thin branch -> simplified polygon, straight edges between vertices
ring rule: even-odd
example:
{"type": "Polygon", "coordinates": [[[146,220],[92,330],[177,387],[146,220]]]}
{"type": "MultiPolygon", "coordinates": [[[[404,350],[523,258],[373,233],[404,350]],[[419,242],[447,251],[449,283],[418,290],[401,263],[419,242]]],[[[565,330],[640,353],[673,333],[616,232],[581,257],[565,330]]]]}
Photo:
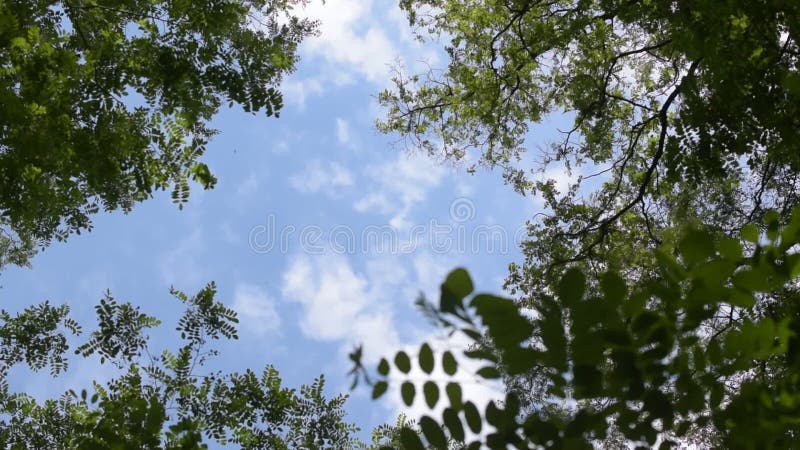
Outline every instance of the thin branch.
{"type": "Polygon", "coordinates": [[[658,116],[661,127],[656,151],[645,173],[636,195],[632,200],[614,214],[602,220],[597,226],[585,228],[580,234],[584,234],[593,231],[599,231],[598,235],[589,245],[585,247],[574,257],[552,263],[548,269],[579,261],[588,256],[595,247],[603,242],[608,234],[611,225],[643,199],[665,150],[667,134],[669,127],[669,110],[681,92],[682,87],[685,79],[692,76],[699,65],[700,59],[692,63],[683,79],[673,90],[665,101],[660,110],[658,116]]]}

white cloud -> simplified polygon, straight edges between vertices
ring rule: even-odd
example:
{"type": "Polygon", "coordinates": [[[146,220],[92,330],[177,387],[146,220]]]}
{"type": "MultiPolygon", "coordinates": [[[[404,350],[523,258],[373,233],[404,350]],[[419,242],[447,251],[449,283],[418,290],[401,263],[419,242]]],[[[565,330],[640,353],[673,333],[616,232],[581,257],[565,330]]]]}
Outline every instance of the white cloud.
{"type": "Polygon", "coordinates": [[[387,352],[398,347],[399,339],[393,318],[391,314],[384,312],[373,312],[362,314],[355,323],[350,324],[354,338],[351,338],[351,344],[363,344],[364,360],[371,363],[377,362],[380,357],[388,354],[387,352]]]}
{"type": "Polygon", "coordinates": [[[410,155],[401,153],[395,160],[376,166],[369,167],[366,174],[377,182],[377,189],[355,202],[354,207],[358,212],[375,211],[390,216],[390,226],[401,229],[407,228],[410,224],[408,217],[413,207],[426,199],[429,190],[439,185],[446,172],[443,167],[426,157],[419,155],[410,155]]]}
{"type": "MultiPolygon", "coordinates": [[[[303,47],[304,54],[320,58],[336,69],[328,71],[335,76],[343,71],[355,72],[372,82],[382,82],[387,78],[388,68],[387,64],[395,58],[397,51],[380,25],[381,17],[373,12],[373,2],[369,0],[340,0],[324,2],[319,0],[311,2],[302,13],[310,18],[320,20],[320,36],[305,40],[303,47]]],[[[398,8],[393,3],[392,8],[398,8]]]]}
{"type": "Polygon", "coordinates": [[[315,67],[316,76],[301,81],[283,83],[288,99],[302,109],[307,98],[320,93],[331,85],[336,86],[348,85],[364,79],[380,87],[387,87],[391,82],[390,73],[393,66],[411,64],[415,70],[427,70],[427,64],[439,63],[439,43],[425,46],[413,38],[407,20],[396,2],[388,0],[338,0],[332,1],[312,0],[301,9],[294,11],[300,16],[319,21],[319,35],[305,39],[300,50],[302,64],[312,63],[315,67]]]}
{"type": "Polygon", "coordinates": [[[392,321],[390,305],[381,306],[375,290],[371,289],[367,279],[353,270],[346,258],[340,255],[324,255],[312,259],[304,255],[293,260],[283,275],[282,295],[285,299],[302,304],[303,316],[300,324],[302,332],[311,338],[328,341],[341,341],[349,344],[364,343],[367,354],[376,355],[390,348],[395,348],[399,342],[392,321]]]}
{"type": "Polygon", "coordinates": [[[323,85],[321,80],[314,78],[299,79],[295,77],[290,77],[283,81],[281,89],[285,102],[293,104],[301,111],[305,109],[307,99],[314,95],[322,94],[324,90],[323,85]]]}
{"type": "Polygon", "coordinates": [[[324,164],[319,160],[314,160],[310,161],[301,173],[290,176],[289,179],[291,186],[300,192],[309,193],[315,193],[324,190],[331,194],[330,190],[353,185],[354,181],[351,173],[347,168],[336,162],[331,162],[324,164]]]}
{"type": "Polygon", "coordinates": [[[474,194],[474,189],[473,185],[460,180],[456,183],[456,192],[458,196],[463,197],[468,197],[474,194]]]}
{"type": "Polygon", "coordinates": [[[416,42],[414,39],[411,28],[408,21],[407,14],[399,8],[391,8],[388,12],[387,17],[389,18],[390,22],[394,24],[401,39],[410,42],[416,42]]]}
{"type": "Polygon", "coordinates": [[[281,321],[275,307],[274,301],[264,290],[257,286],[248,284],[241,284],[236,287],[234,294],[233,308],[239,314],[243,328],[247,329],[255,334],[263,335],[279,331],[281,321]]]}
{"type": "Polygon", "coordinates": [[[428,253],[421,253],[414,256],[413,265],[417,280],[418,290],[424,293],[429,301],[438,299],[439,295],[439,288],[446,276],[455,266],[455,262],[449,257],[445,255],[435,255],[428,253]]]}
{"type": "MultiPolygon", "coordinates": [[[[283,274],[282,295],[287,300],[301,305],[300,326],[303,334],[313,339],[340,343],[341,358],[357,344],[363,344],[363,361],[371,368],[381,356],[390,358],[399,350],[405,350],[414,360],[422,342],[428,342],[435,351],[435,361],[441,361],[441,354],[446,350],[451,350],[459,363],[459,370],[454,377],[445,375],[439,363],[431,376],[423,374],[415,363],[409,377],[417,386],[418,398],[409,408],[402,402],[398,389],[400,384],[397,378],[381,404],[388,409],[390,422],[399,412],[416,419],[421,415],[430,413],[422,398],[421,380],[435,379],[442,391],[447,381],[456,381],[461,384],[464,397],[483,409],[489,401],[503,399],[504,391],[499,383],[483,380],[473,374],[482,364],[465,358],[460,352],[467,349],[468,339],[460,334],[445,338],[440,330],[432,333],[420,327],[408,327],[409,324],[423,325],[426,321],[419,315],[412,322],[403,321],[403,339],[398,334],[398,321],[392,313],[398,306],[406,310],[421,288],[431,301],[438,297],[438,286],[445,274],[452,266],[446,256],[424,254],[412,256],[411,265],[397,260],[398,255],[375,255],[365,260],[365,272],[359,273],[343,255],[325,255],[312,257],[301,255],[293,259],[283,274]]],[[[434,411],[441,413],[441,406],[434,411]]]]}
{"type": "Polygon", "coordinates": [[[366,280],[354,273],[345,259],[333,256],[326,256],[323,263],[318,259],[313,261],[306,257],[296,259],[284,275],[283,294],[286,298],[301,303],[305,308],[306,314],[301,324],[304,333],[315,338],[326,340],[344,338],[350,331],[349,326],[366,305],[366,280]]]}
{"type": "Polygon", "coordinates": [[[349,124],[346,120],[341,118],[336,118],[336,133],[339,143],[345,145],[351,142],[351,135],[350,131],[349,124]]]}
{"type": "Polygon", "coordinates": [[[372,192],[363,197],[354,204],[355,209],[360,212],[365,212],[371,209],[376,209],[383,213],[387,213],[391,211],[392,205],[388,197],[382,193],[372,192]]]}
{"type": "Polygon", "coordinates": [[[391,75],[396,68],[407,67],[416,72],[425,72],[441,62],[441,42],[422,43],[413,38],[406,16],[395,0],[310,0],[301,7],[294,10],[293,14],[300,17],[318,21],[318,35],[307,37],[300,46],[300,70],[307,75],[287,78],[282,84],[281,88],[287,103],[303,111],[308,100],[342,86],[366,82],[373,84],[378,89],[388,88],[393,84],[391,75]]]}
{"type": "MultiPolygon", "coordinates": [[[[286,300],[302,305],[301,329],[305,335],[315,339],[327,341],[339,341],[348,344],[365,344],[365,358],[369,359],[386,354],[400,345],[397,328],[392,319],[396,308],[407,310],[421,290],[430,299],[438,298],[438,287],[452,266],[445,256],[422,254],[413,256],[410,265],[398,260],[401,256],[388,254],[374,255],[364,261],[365,271],[360,273],[354,269],[347,257],[337,254],[325,254],[317,256],[300,255],[294,258],[283,273],[282,296],[286,300]],[[414,267],[410,271],[404,267],[414,267]]],[[[411,323],[424,324],[424,318],[416,315],[411,323]]],[[[408,335],[419,335],[420,328],[407,329],[408,335]]]]}
{"type": "Polygon", "coordinates": [[[370,292],[369,294],[371,298],[377,299],[388,302],[409,299],[413,300],[413,297],[417,292],[415,288],[410,292],[410,296],[400,292],[398,288],[410,285],[412,281],[409,276],[410,272],[405,268],[408,265],[399,263],[398,257],[387,252],[382,254],[372,256],[365,260],[365,278],[369,280],[370,292]],[[387,291],[393,293],[393,298],[386,298],[387,291]],[[403,297],[399,299],[396,297],[403,297]]]}

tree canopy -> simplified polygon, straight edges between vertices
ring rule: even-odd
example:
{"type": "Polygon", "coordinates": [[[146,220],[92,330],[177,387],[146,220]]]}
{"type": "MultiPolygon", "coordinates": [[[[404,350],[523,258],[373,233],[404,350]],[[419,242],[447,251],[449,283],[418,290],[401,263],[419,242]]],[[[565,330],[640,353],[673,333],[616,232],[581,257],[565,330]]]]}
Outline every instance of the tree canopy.
{"type": "MultiPolygon", "coordinates": [[[[91,216],[101,210],[129,210],[158,191],[171,189],[173,201],[180,206],[188,199],[190,181],[212,189],[217,179],[200,159],[216,130],[209,128],[210,119],[224,106],[238,105],[246,112],[278,117],[284,101],[278,85],[296,67],[298,44],[316,32],[317,22],[296,16],[294,8],[305,4],[305,0],[215,0],[197,3],[187,0],[53,0],[31,1],[0,0],[0,265],[25,265],[38,248],[91,228],[91,216]]],[[[241,373],[207,369],[207,362],[218,353],[208,345],[217,339],[236,339],[237,313],[216,300],[213,282],[192,297],[174,289],[171,294],[187,306],[176,327],[182,346],[158,352],[150,347],[147,331],[161,323],[129,303],[119,303],[108,293],[96,307],[98,325],[74,351],[82,364],[114,364],[120,375],[105,383],[97,381],[79,392],[67,391],[60,398],[39,400],[24,392],[14,392],[8,381],[9,372],[22,366],[34,371],[48,369],[55,378],[68,369],[69,353],[82,328],[69,314],[69,305],[38,304],[15,314],[0,310],[0,446],[13,449],[117,449],[121,448],[184,449],[207,448],[209,441],[249,449],[373,449],[400,429],[388,426],[376,430],[373,444],[363,443],[356,438],[357,427],[344,420],[345,395],[326,398],[324,376],[297,390],[285,387],[276,368],[241,373]]]]}
{"type": "Polygon", "coordinates": [[[114,364],[122,374],[107,383],[95,382],[91,390],[69,391],[57,399],[48,399],[41,403],[26,393],[11,392],[7,380],[8,370],[22,362],[35,371],[47,368],[55,376],[67,370],[69,343],[72,336],[81,334],[81,326],[69,317],[69,307],[45,303],[31,307],[14,316],[4,311],[0,312],[0,441],[6,449],[106,449],[131,448],[162,449],[205,449],[209,440],[224,444],[234,444],[244,449],[345,449],[363,445],[354,436],[357,427],[344,421],[344,395],[328,399],[322,394],[326,382],[322,376],[298,391],[283,386],[278,371],[269,365],[259,372],[247,370],[243,373],[216,371],[205,368],[209,360],[218,353],[208,346],[217,339],[236,339],[237,313],[215,300],[216,287],[210,283],[193,297],[173,289],[172,295],[187,306],[175,328],[184,343],[176,349],[159,352],[149,346],[147,330],[161,324],[156,318],[145,314],[130,303],[120,303],[108,293],[96,307],[98,325],[85,342],[75,348],[74,353],[84,358],[97,354],[105,364],[114,364]]]}
{"type": "MultiPolygon", "coordinates": [[[[593,448],[661,447],[794,448],[800,433],[800,309],[797,302],[800,265],[800,2],[784,0],[672,1],[660,0],[400,0],[420,40],[445,37],[446,67],[416,75],[398,69],[394,86],[378,96],[387,113],[377,126],[436,156],[502,169],[506,181],[520,194],[542,196],[547,210],[530,219],[522,264],[512,264],[506,285],[513,298],[475,293],[469,273],[458,268],[442,283],[439,304],[419,303],[444,331],[466,335],[471,345],[437,353],[425,342],[414,355],[402,350],[370,370],[362,365],[360,349],[352,354],[354,381],[366,380],[377,399],[396,387],[408,407],[420,396],[435,413],[375,430],[371,445],[353,438],[356,427],[344,421],[344,396],[325,399],[323,377],[297,391],[284,387],[276,370],[198,373],[215,351],[205,349],[212,340],[236,338],[236,313],[216,300],[212,283],[193,296],[171,291],[187,307],[176,326],[182,346],[151,354],[146,331],[161,322],[108,294],[97,307],[98,326],[74,352],[116,366],[122,375],[90,389],[41,402],[8,387],[8,370],[20,364],[57,375],[67,369],[66,353],[82,327],[69,317],[69,308],[42,303],[15,315],[0,310],[0,442],[10,448],[202,448],[210,441],[250,448],[593,448]],[[465,372],[464,358],[484,363],[474,376],[504,380],[505,400],[478,407],[454,377],[465,372]],[[561,116],[571,125],[532,158],[541,163],[530,169],[520,163],[533,144],[533,125],[561,116]],[[540,178],[552,165],[577,174],[577,180],[559,192],[554,181],[540,178]],[[424,379],[410,377],[418,366],[424,379]]],[[[91,228],[91,215],[101,210],[129,210],[158,191],[169,189],[178,206],[187,201],[190,181],[211,189],[217,180],[200,159],[214,132],[208,123],[223,105],[240,105],[246,112],[278,115],[284,101],[277,85],[296,66],[298,45],[317,25],[292,13],[301,0],[112,0],[28,1],[0,0],[0,264],[25,264],[38,248],[91,228]]]]}
{"type": "MultiPolygon", "coordinates": [[[[481,413],[457,396],[447,398],[445,415],[422,422],[427,444],[440,448],[442,436],[466,437],[464,423],[476,434],[488,424],[498,430],[483,442],[494,448],[585,447],[596,444],[607,447],[670,445],[693,440],[703,447],[750,448],[788,448],[796,438],[793,384],[797,280],[795,254],[800,143],[800,6],[796,2],[770,1],[682,2],[660,1],[513,1],[407,0],[400,2],[421,40],[444,37],[447,67],[415,75],[398,68],[394,86],[378,97],[389,113],[377,123],[381,131],[399,134],[409,144],[453,161],[502,168],[505,179],[518,193],[542,196],[547,209],[529,220],[522,265],[512,263],[506,285],[515,300],[477,294],[468,308],[460,303],[473,289],[465,273],[455,271],[443,286],[441,305],[428,311],[439,315],[444,327],[469,335],[476,343],[465,354],[490,363],[479,376],[503,378],[509,394],[505,406],[492,404],[481,413]],[[526,159],[540,163],[529,169],[520,163],[535,141],[533,125],[552,120],[572,122],[557,139],[526,159]],[[546,174],[553,165],[578,176],[560,193],[546,174]]],[[[420,383],[429,405],[437,404],[438,391],[429,379],[420,383]]],[[[379,396],[393,379],[378,378],[374,390],[379,396]]],[[[388,363],[378,367],[379,375],[387,375],[388,363]]],[[[406,446],[420,447],[411,436],[406,446]]]]}
{"type": "Polygon", "coordinates": [[[771,208],[785,216],[798,202],[800,71],[800,6],[795,2],[765,0],[761,1],[692,2],[611,0],[595,1],[406,0],[401,2],[420,39],[446,37],[447,67],[424,74],[408,74],[399,69],[394,88],[379,95],[389,114],[378,124],[383,131],[398,134],[431,153],[457,161],[466,157],[477,164],[503,167],[506,179],[522,194],[543,196],[548,210],[530,222],[530,240],[523,248],[527,262],[512,274],[508,286],[527,296],[556,280],[559,272],[548,269],[578,261],[636,267],[647,254],[636,250],[658,247],[663,230],[692,219],[728,233],[759,219],[771,208]],[[532,146],[531,126],[559,114],[573,122],[560,139],[541,149],[531,159],[542,162],[529,170],[515,163],[532,146]],[[553,182],[535,175],[553,162],[580,173],[578,181],[564,192],[557,192],[553,182]]]}
{"type": "Polygon", "coordinates": [[[314,32],[316,23],[293,15],[294,0],[190,1],[168,1],[2,0],[0,8],[0,172],[0,263],[24,264],[38,247],[91,227],[90,216],[101,209],[128,211],[138,202],[151,196],[155,190],[172,189],[173,199],[180,204],[188,198],[190,179],[209,189],[216,182],[208,167],[199,160],[214,132],[207,123],[224,103],[238,104],[246,111],[277,115],[284,102],[277,88],[283,76],[295,69],[297,43],[314,32]]]}
{"type": "MultiPolygon", "coordinates": [[[[448,448],[448,438],[461,442],[466,448],[575,448],[612,447],[607,440],[613,433],[622,436],[620,449],[633,442],[639,448],[672,448],[693,439],[704,448],[792,448],[797,445],[800,367],[800,319],[797,314],[765,315],[758,310],[757,298],[775,291],[796,302],[800,259],[800,209],[796,209],[786,227],[779,226],[777,213],[767,214],[765,236],[752,225],[743,229],[738,239],[720,239],[697,229],[687,229],[655,252],[659,272],[645,282],[630,283],[613,270],[595,279],[577,268],[564,272],[553,294],[545,296],[528,316],[523,314],[513,300],[485,294],[472,295],[473,283],[464,269],[454,270],[441,286],[440,304],[426,307],[450,333],[462,333],[474,342],[469,349],[454,349],[460,358],[471,358],[486,363],[474,375],[486,379],[517,376],[535,369],[546,381],[536,403],[525,409],[512,389],[501,404],[491,402],[482,411],[466,396],[453,376],[460,374],[458,360],[449,349],[436,358],[427,343],[414,356],[401,351],[391,360],[383,359],[377,366],[377,379],[371,379],[374,397],[383,396],[389,384],[400,384],[404,402],[410,406],[419,391],[430,408],[444,403],[442,416],[424,416],[419,422],[426,442],[434,448],[448,448]],[[707,324],[717,314],[733,317],[737,325],[722,333],[707,324]],[[427,375],[421,381],[408,375],[413,363],[427,375]],[[429,375],[439,366],[450,379],[435,379],[429,375]]],[[[404,449],[423,449],[421,438],[413,432],[399,435],[404,449]]],[[[356,358],[355,376],[371,376],[356,358]]]]}

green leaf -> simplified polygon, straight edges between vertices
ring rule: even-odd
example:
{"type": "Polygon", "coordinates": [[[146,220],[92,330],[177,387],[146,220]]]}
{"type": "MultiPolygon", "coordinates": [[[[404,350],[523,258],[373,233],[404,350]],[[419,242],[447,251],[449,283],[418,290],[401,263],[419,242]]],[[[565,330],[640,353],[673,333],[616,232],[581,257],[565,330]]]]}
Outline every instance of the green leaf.
{"type": "Polygon", "coordinates": [[[541,317],[538,322],[542,342],[546,348],[546,352],[543,356],[549,366],[556,368],[560,372],[564,372],[567,368],[567,342],[563,323],[562,306],[551,297],[547,296],[542,299],[539,311],[541,317]]]}
{"type": "Polygon", "coordinates": [[[574,376],[573,381],[575,392],[575,399],[593,398],[602,396],[603,391],[602,382],[602,372],[595,366],[591,366],[583,364],[576,364],[573,370],[574,376]]]}
{"type": "Polygon", "coordinates": [[[451,376],[456,374],[458,365],[456,359],[450,351],[445,351],[442,357],[442,361],[443,369],[446,374],[451,376]]]}
{"type": "Polygon", "coordinates": [[[759,232],[758,227],[754,224],[748,224],[743,227],[741,231],[741,236],[743,240],[752,243],[758,243],[759,239],[759,232]]]}
{"type": "Polygon", "coordinates": [[[447,439],[440,425],[432,418],[424,415],[420,420],[420,427],[429,444],[438,449],[447,450],[447,439]]]}
{"type": "Polygon", "coordinates": [[[474,297],[471,304],[476,310],[477,314],[488,328],[488,333],[496,346],[501,353],[512,347],[517,347],[523,342],[531,338],[533,331],[533,326],[526,318],[522,316],[513,301],[508,299],[481,294],[474,297]]]}
{"type": "Polygon", "coordinates": [[[728,301],[731,305],[744,308],[751,308],[755,305],[756,301],[755,297],[751,292],[747,292],[739,290],[733,290],[730,294],[728,301]]]}
{"type": "Polygon", "coordinates": [[[461,420],[456,410],[452,408],[446,408],[443,412],[443,421],[453,439],[459,442],[463,442],[465,438],[464,428],[461,420]]]}
{"type": "Polygon", "coordinates": [[[763,222],[766,226],[766,235],[769,240],[773,242],[777,240],[780,230],[780,221],[781,215],[777,211],[773,210],[769,210],[765,213],[763,222]]]}
{"type": "Polygon", "coordinates": [[[381,358],[377,368],[378,373],[383,376],[387,376],[390,370],[390,367],[388,362],[385,358],[381,358]]]}
{"type": "Polygon", "coordinates": [[[217,181],[216,177],[212,175],[210,170],[205,163],[195,163],[189,170],[193,180],[197,182],[202,185],[204,189],[212,189],[215,185],[217,181]]]}
{"type": "Polygon", "coordinates": [[[438,401],[440,396],[439,389],[435,382],[431,381],[426,381],[423,386],[423,391],[425,398],[425,400],[429,408],[434,408],[438,401]]]}
{"type": "Polygon", "coordinates": [[[673,255],[663,249],[657,249],[654,253],[657,261],[662,272],[667,278],[669,280],[677,282],[684,280],[686,277],[686,270],[678,263],[673,255]]]}
{"type": "Polygon", "coordinates": [[[416,391],[414,384],[407,381],[402,383],[401,388],[401,397],[404,402],[407,406],[411,406],[413,403],[415,397],[416,391]]]}
{"type": "Polygon", "coordinates": [[[480,433],[482,426],[482,420],[479,412],[476,406],[471,402],[465,402],[464,405],[464,411],[465,419],[470,430],[474,433],[480,433]]]}
{"type": "Polygon", "coordinates": [[[450,404],[453,408],[460,409],[462,406],[462,390],[460,384],[454,382],[450,382],[445,386],[445,390],[449,400],[450,404]]]}
{"type": "Polygon", "coordinates": [[[687,264],[694,265],[699,263],[714,255],[715,251],[713,237],[704,232],[696,230],[691,230],[685,234],[678,244],[678,248],[684,260],[687,264]]]}
{"type": "Polygon", "coordinates": [[[376,399],[380,397],[387,391],[388,387],[388,386],[387,382],[383,381],[379,381],[374,385],[372,393],[372,399],[376,399]]]}
{"type": "Polygon", "coordinates": [[[494,401],[490,401],[487,405],[485,414],[487,423],[491,425],[498,426],[502,424],[504,420],[504,415],[502,410],[498,408],[494,401]]]}
{"type": "Polygon", "coordinates": [[[716,383],[711,386],[709,401],[711,405],[720,405],[724,396],[724,388],[720,383],[716,383]]]}
{"type": "Polygon", "coordinates": [[[496,363],[498,362],[498,355],[489,350],[483,349],[477,348],[479,349],[463,351],[465,356],[471,359],[475,359],[488,361],[496,363]]]}
{"type": "Polygon", "coordinates": [[[739,241],[735,239],[725,239],[719,242],[719,251],[721,256],[727,259],[734,261],[739,261],[742,257],[742,249],[741,245],[739,241]]]}
{"type": "Polygon", "coordinates": [[[521,374],[527,372],[541,362],[540,359],[541,353],[529,347],[522,348],[518,347],[511,347],[503,354],[504,362],[503,367],[508,374],[513,375],[521,374]]]}
{"type": "Polygon", "coordinates": [[[471,328],[462,328],[461,331],[468,337],[474,341],[478,342],[482,339],[483,335],[479,332],[478,331],[471,328]]]}
{"type": "Polygon", "coordinates": [[[434,356],[431,347],[427,343],[423,343],[420,349],[419,356],[419,363],[421,368],[426,374],[430,374],[433,370],[434,366],[434,356]]]}
{"type": "Polygon", "coordinates": [[[670,424],[673,416],[673,408],[672,403],[666,395],[657,390],[651,390],[644,396],[644,406],[645,410],[649,411],[651,418],[667,419],[670,424]]]}
{"type": "Polygon", "coordinates": [[[491,366],[486,366],[475,372],[480,376],[485,379],[496,379],[501,377],[500,372],[495,367],[491,366]]]}
{"type": "Polygon", "coordinates": [[[733,285],[748,292],[767,292],[772,288],[768,278],[758,271],[750,269],[752,270],[745,270],[735,273],[733,277],[733,285]]]}
{"type": "Polygon", "coordinates": [[[559,283],[557,290],[560,299],[568,305],[577,303],[582,300],[585,290],[586,281],[583,273],[578,269],[570,269],[564,274],[559,283]]]}
{"type": "Polygon", "coordinates": [[[605,300],[611,304],[618,304],[622,302],[627,295],[627,291],[628,289],[625,280],[623,279],[617,274],[613,272],[605,272],[601,278],[601,286],[603,290],[605,300]]]}
{"type": "Polygon", "coordinates": [[[463,309],[463,299],[473,291],[473,283],[467,271],[462,268],[458,268],[449,273],[441,287],[440,310],[443,312],[456,313],[458,309],[463,309]]]}
{"type": "Polygon", "coordinates": [[[790,92],[797,97],[800,97],[800,74],[790,72],[786,72],[784,76],[782,83],[785,88],[790,92]]]}
{"type": "Polygon", "coordinates": [[[396,354],[394,361],[396,367],[403,373],[409,373],[411,366],[410,359],[407,353],[401,351],[396,354]]]}
{"type": "Polygon", "coordinates": [[[400,441],[404,450],[426,450],[421,440],[416,432],[408,427],[403,426],[400,430],[400,441]]]}

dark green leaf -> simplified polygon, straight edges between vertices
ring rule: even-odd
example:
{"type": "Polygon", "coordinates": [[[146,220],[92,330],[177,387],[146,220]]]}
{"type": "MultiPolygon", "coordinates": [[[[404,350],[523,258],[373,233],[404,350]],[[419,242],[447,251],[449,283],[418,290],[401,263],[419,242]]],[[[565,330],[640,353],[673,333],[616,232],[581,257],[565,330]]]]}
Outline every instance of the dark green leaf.
{"type": "Polygon", "coordinates": [[[400,431],[400,441],[404,450],[426,450],[420,438],[417,433],[413,430],[407,427],[402,427],[400,431]]]}
{"type": "Polygon", "coordinates": [[[464,403],[464,411],[465,419],[470,429],[474,433],[480,433],[482,426],[482,420],[479,412],[475,405],[471,402],[468,401],[464,403]]]}
{"type": "Polygon", "coordinates": [[[427,343],[423,343],[420,349],[419,356],[419,363],[420,367],[425,373],[429,374],[433,371],[434,365],[434,356],[431,347],[427,343]]]}
{"type": "Polygon", "coordinates": [[[444,351],[442,358],[442,363],[444,372],[448,375],[454,375],[457,371],[458,364],[453,354],[449,351],[444,351]]]}
{"type": "Polygon", "coordinates": [[[451,382],[446,385],[445,389],[451,406],[457,409],[460,409],[462,405],[462,390],[460,384],[455,382],[451,382]]]}
{"type": "Polygon", "coordinates": [[[715,253],[714,242],[713,238],[709,234],[696,230],[690,230],[679,242],[678,247],[685,262],[689,264],[697,264],[707,259],[715,253]]]}
{"type": "Polygon", "coordinates": [[[498,349],[502,352],[511,347],[516,347],[531,337],[534,328],[529,321],[521,315],[515,303],[508,299],[481,294],[474,297],[471,304],[476,308],[477,314],[488,328],[488,332],[498,349]]]}
{"type": "Polygon", "coordinates": [[[495,367],[491,366],[487,366],[478,370],[476,373],[483,378],[488,379],[494,379],[502,377],[500,373],[495,367]]]}
{"type": "Polygon", "coordinates": [[[627,295],[627,286],[624,280],[618,275],[612,272],[607,272],[602,275],[601,283],[605,299],[612,304],[620,304],[627,295]]]}
{"type": "Polygon", "coordinates": [[[410,359],[407,353],[401,351],[396,354],[394,361],[395,365],[401,372],[406,373],[410,372],[411,366],[410,359]]]}
{"type": "Polygon", "coordinates": [[[452,438],[459,442],[463,442],[465,438],[464,428],[461,420],[456,410],[452,408],[446,408],[443,412],[443,422],[449,431],[452,438]]]}
{"type": "Polygon", "coordinates": [[[413,403],[415,397],[416,391],[414,384],[407,381],[402,383],[401,388],[401,396],[404,402],[407,406],[411,406],[413,403]]]}
{"type": "Polygon", "coordinates": [[[440,310],[443,312],[455,313],[458,309],[463,309],[463,299],[473,291],[473,286],[472,281],[467,271],[461,267],[451,272],[447,277],[441,288],[440,310]]]}
{"type": "Polygon", "coordinates": [[[387,376],[390,370],[390,367],[388,362],[385,358],[381,358],[377,368],[379,374],[383,376],[387,376]]]}
{"type": "Polygon", "coordinates": [[[423,416],[420,420],[420,427],[425,437],[431,446],[432,445],[435,449],[447,450],[447,438],[439,424],[433,419],[427,416],[423,416]]]}
{"type": "Polygon", "coordinates": [[[583,273],[577,269],[569,269],[561,279],[558,286],[557,292],[561,300],[567,304],[573,304],[582,300],[585,290],[586,281],[583,273]]]}
{"type": "Polygon", "coordinates": [[[748,224],[742,228],[741,235],[743,240],[752,243],[758,243],[759,237],[759,231],[757,226],[753,224],[748,224]]]}
{"type": "Polygon", "coordinates": [[[742,257],[742,249],[741,245],[739,241],[735,239],[725,239],[719,242],[719,251],[721,255],[725,258],[734,261],[739,261],[742,257]]]}
{"type": "Polygon", "coordinates": [[[372,393],[372,399],[376,399],[380,397],[387,391],[388,387],[388,386],[387,382],[383,381],[379,381],[374,385],[372,393]]]}
{"type": "Polygon", "coordinates": [[[434,408],[438,401],[440,396],[439,389],[435,382],[431,381],[426,381],[423,386],[423,391],[425,398],[426,403],[430,409],[434,408]]]}

